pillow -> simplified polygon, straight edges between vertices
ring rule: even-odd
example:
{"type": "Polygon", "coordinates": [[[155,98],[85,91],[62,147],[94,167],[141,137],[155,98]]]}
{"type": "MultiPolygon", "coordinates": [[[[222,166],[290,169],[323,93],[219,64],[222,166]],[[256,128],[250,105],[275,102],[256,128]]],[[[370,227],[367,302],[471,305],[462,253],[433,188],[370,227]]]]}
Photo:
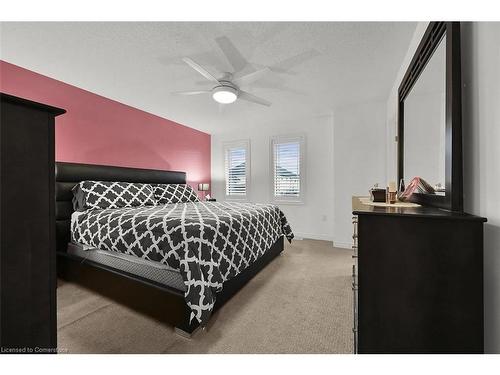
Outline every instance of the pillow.
{"type": "Polygon", "coordinates": [[[199,202],[198,196],[191,186],[186,184],[160,184],[155,186],[154,192],[154,196],[158,204],[167,204],[189,202],[199,202]]]}
{"type": "Polygon", "coordinates": [[[89,209],[94,209],[117,208],[142,206],[155,204],[153,188],[150,184],[121,182],[97,181],[82,181],[73,188],[73,206],[76,211],[83,211],[89,209]]]}

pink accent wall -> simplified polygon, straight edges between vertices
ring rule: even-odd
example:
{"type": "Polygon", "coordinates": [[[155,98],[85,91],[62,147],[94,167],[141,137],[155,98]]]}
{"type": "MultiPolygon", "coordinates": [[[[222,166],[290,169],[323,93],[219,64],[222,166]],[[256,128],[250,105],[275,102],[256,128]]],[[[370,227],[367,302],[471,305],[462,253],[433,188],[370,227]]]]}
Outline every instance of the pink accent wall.
{"type": "Polygon", "coordinates": [[[188,182],[193,185],[202,182],[210,182],[211,170],[211,139],[210,135],[76,87],[0,60],[0,91],[9,94],[65,109],[67,113],[56,118],[55,136],[56,152],[56,160],[60,161],[169,170],[186,171],[188,182]]]}

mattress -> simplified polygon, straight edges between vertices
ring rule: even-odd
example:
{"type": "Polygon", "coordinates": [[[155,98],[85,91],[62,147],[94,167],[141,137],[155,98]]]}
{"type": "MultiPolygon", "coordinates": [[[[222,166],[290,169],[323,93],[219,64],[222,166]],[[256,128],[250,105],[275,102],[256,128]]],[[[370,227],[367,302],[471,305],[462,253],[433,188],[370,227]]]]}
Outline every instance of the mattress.
{"type": "Polygon", "coordinates": [[[186,291],[186,286],[184,283],[180,272],[161,263],[142,259],[130,255],[92,248],[86,245],[69,243],[67,252],[78,257],[134,275],[178,290],[184,292],[186,291]]]}

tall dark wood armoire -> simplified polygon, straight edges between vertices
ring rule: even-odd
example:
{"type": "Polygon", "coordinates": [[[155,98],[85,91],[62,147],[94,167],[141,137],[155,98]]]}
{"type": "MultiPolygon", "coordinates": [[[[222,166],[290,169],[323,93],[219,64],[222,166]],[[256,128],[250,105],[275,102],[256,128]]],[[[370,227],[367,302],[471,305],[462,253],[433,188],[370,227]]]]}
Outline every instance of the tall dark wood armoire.
{"type": "Polygon", "coordinates": [[[56,302],[55,229],[54,165],[55,161],[54,142],[54,125],[56,116],[63,114],[65,110],[0,93],[0,291],[0,346],[3,353],[22,353],[53,352],[57,345],[56,328],[56,302]]]}

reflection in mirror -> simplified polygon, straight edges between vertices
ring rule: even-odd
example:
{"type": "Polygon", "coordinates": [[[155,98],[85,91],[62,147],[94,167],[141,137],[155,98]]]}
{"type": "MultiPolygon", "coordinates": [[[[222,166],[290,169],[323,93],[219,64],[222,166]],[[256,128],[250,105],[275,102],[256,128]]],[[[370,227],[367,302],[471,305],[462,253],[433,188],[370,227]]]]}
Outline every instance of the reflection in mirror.
{"type": "Polygon", "coordinates": [[[421,177],[436,189],[436,194],[445,195],[445,147],[446,107],[445,103],[446,91],[446,35],[442,40],[404,101],[404,177],[406,184],[415,176],[421,177]]]}

